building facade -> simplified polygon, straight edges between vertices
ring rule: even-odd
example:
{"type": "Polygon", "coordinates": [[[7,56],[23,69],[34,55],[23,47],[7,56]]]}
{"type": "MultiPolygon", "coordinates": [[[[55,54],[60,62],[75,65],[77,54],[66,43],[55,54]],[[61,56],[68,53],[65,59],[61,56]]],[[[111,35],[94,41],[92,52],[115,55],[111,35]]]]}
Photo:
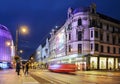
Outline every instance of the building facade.
{"type": "Polygon", "coordinates": [[[39,66],[41,67],[41,65],[44,65],[48,63],[47,60],[48,62],[49,54],[49,42],[47,37],[45,44],[43,45],[41,45],[37,48],[35,56],[35,59],[39,66]]]}
{"type": "Polygon", "coordinates": [[[14,54],[14,49],[12,36],[7,27],[4,26],[0,24],[0,68],[8,68],[12,61],[14,54]]]}
{"type": "Polygon", "coordinates": [[[102,69],[100,70],[107,69],[105,70],[112,69],[118,69],[119,67],[120,49],[120,21],[117,20],[107,16],[100,13],[96,12],[96,5],[94,4],[92,4],[88,7],[82,7],[74,9],[70,8],[68,10],[66,23],[61,27],[56,29],[52,29],[51,34],[51,36],[49,40],[49,59],[46,61],[49,63],[54,63],[52,64],[59,63],[73,63],[77,65],[78,66],[78,70],[88,70],[88,69],[92,70],[97,69],[97,70],[102,69]]]}

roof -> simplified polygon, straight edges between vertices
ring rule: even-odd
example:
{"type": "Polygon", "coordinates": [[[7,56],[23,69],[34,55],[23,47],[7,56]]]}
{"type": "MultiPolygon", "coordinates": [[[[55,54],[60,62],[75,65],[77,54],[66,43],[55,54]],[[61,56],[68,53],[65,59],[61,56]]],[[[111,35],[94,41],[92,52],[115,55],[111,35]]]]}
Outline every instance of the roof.
{"type": "Polygon", "coordinates": [[[5,26],[0,24],[0,29],[8,31],[8,28],[5,26]]]}
{"type": "Polygon", "coordinates": [[[73,10],[73,14],[80,12],[86,12],[90,11],[90,8],[88,7],[80,7],[78,8],[77,8],[73,10]]]}
{"type": "Polygon", "coordinates": [[[98,14],[100,18],[110,21],[115,23],[120,24],[120,21],[111,17],[108,16],[97,12],[97,14],[98,14]]]}

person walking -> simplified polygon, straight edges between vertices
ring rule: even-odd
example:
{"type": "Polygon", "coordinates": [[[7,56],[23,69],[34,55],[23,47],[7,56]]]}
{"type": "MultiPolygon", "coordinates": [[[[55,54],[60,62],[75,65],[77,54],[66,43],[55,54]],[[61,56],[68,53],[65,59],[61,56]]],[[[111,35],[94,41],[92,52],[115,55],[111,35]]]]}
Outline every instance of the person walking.
{"type": "Polygon", "coordinates": [[[16,65],[16,69],[18,77],[20,74],[20,69],[21,65],[19,60],[16,65]]]}
{"type": "Polygon", "coordinates": [[[28,75],[29,65],[28,61],[25,65],[25,75],[28,75]]]}

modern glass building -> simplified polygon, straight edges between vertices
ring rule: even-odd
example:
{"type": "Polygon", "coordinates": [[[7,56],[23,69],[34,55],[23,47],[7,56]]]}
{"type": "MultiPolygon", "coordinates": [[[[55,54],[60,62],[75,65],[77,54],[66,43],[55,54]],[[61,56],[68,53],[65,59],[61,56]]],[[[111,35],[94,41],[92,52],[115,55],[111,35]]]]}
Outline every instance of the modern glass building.
{"type": "Polygon", "coordinates": [[[0,68],[9,68],[10,63],[11,65],[12,60],[12,56],[14,56],[14,50],[12,36],[10,32],[7,27],[4,26],[0,24],[0,68]]]}

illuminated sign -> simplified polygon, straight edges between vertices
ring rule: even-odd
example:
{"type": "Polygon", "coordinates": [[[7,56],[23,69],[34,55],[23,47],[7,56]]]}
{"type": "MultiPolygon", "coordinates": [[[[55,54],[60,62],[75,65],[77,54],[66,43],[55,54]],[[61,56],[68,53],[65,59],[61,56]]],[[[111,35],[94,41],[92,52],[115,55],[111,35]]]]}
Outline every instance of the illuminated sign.
{"type": "Polygon", "coordinates": [[[65,29],[63,29],[56,35],[55,40],[55,50],[56,56],[58,56],[56,55],[61,56],[65,55],[65,42],[66,44],[65,40],[66,42],[65,33],[65,29]],[[59,54],[60,55],[58,55],[58,54],[59,54]]]}

